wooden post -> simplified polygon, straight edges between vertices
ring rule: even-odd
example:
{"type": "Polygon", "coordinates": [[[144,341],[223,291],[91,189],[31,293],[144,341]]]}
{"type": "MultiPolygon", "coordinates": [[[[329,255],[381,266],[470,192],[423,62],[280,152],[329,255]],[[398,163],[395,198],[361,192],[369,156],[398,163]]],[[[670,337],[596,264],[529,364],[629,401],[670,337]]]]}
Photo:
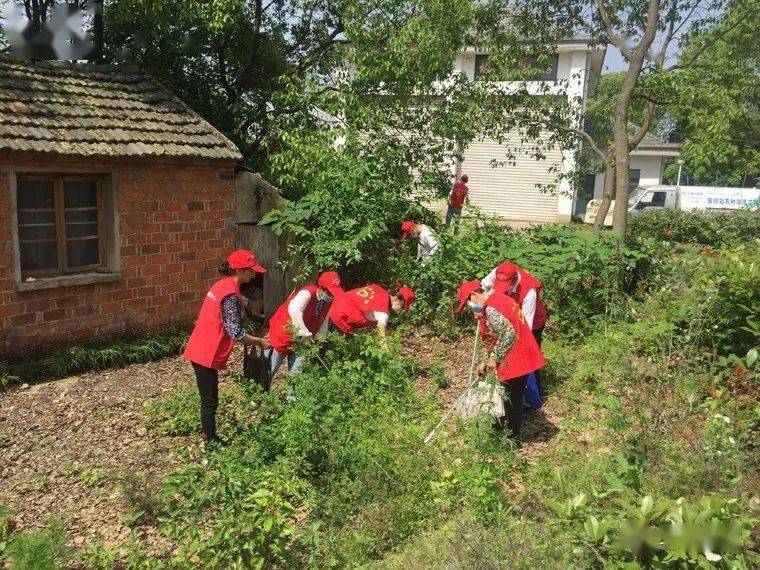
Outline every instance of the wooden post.
{"type": "Polygon", "coordinates": [[[261,265],[268,269],[262,280],[263,314],[268,319],[294,288],[294,276],[297,272],[296,268],[285,271],[281,264],[287,251],[287,246],[294,241],[293,235],[277,236],[269,227],[257,225],[265,213],[281,206],[283,202],[278,189],[267,182],[258,174],[240,172],[235,180],[236,200],[236,247],[252,250],[261,265]]]}

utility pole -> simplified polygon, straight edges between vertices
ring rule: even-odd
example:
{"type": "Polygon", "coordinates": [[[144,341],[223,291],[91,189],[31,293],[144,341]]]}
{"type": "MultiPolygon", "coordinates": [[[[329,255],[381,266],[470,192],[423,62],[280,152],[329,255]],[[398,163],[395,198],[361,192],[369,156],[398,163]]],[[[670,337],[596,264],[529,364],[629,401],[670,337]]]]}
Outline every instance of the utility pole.
{"type": "Polygon", "coordinates": [[[679,167],[678,171],[677,182],[676,186],[680,186],[681,175],[682,171],[682,167],[685,161],[683,159],[679,159],[678,162],[679,167]]]}

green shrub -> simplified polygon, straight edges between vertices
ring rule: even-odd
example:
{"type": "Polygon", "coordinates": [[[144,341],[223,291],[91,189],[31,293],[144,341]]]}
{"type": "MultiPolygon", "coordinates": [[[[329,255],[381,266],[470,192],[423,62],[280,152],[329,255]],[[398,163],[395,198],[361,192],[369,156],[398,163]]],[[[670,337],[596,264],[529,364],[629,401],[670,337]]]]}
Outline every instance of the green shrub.
{"type": "Polygon", "coordinates": [[[252,397],[261,405],[247,407],[247,414],[228,424],[230,445],[196,459],[167,478],[160,529],[178,545],[177,562],[216,565],[355,564],[374,559],[446,514],[467,507],[484,516],[506,509],[495,465],[474,455],[474,449],[423,444],[425,432],[437,415],[431,403],[415,391],[411,375],[416,366],[381,348],[374,335],[360,334],[349,338],[338,335],[331,339],[331,348],[324,356],[324,365],[314,363],[293,379],[296,401],[287,404],[277,391],[262,395],[253,387],[241,384],[240,407],[252,397]],[[469,458],[454,465],[455,456],[469,458]]]}
{"type": "Polygon", "coordinates": [[[610,319],[627,317],[629,297],[646,278],[658,262],[662,250],[651,240],[622,240],[610,233],[598,234],[571,226],[546,225],[521,231],[508,229],[488,220],[473,220],[465,224],[462,234],[455,237],[443,233],[439,235],[441,246],[437,259],[422,268],[416,260],[414,244],[391,251],[389,259],[380,272],[372,277],[387,283],[405,281],[414,287],[416,298],[412,317],[418,322],[432,323],[442,331],[450,327],[454,317],[456,288],[465,280],[483,277],[502,261],[511,260],[535,275],[544,285],[543,295],[549,309],[551,326],[563,331],[587,329],[610,319]]]}
{"type": "Polygon", "coordinates": [[[56,570],[65,567],[71,556],[71,551],[62,521],[55,519],[48,522],[47,528],[42,532],[25,532],[16,534],[12,536],[5,552],[5,558],[10,561],[10,569],[15,570],[56,570]]]}
{"type": "Polygon", "coordinates": [[[760,212],[744,210],[733,213],[716,213],[705,211],[686,212],[678,210],[663,209],[647,211],[631,217],[630,223],[632,235],[679,243],[692,243],[715,247],[746,245],[757,241],[760,235],[760,212]]]}

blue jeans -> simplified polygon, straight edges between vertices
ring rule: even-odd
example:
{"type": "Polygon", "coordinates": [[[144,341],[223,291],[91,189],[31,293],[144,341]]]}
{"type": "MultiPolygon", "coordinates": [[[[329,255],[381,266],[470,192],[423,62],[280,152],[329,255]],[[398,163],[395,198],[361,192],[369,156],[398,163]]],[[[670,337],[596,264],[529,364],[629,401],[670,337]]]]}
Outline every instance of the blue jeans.
{"type": "Polygon", "coordinates": [[[447,228],[451,225],[452,218],[456,218],[454,222],[454,235],[457,235],[459,233],[462,209],[458,209],[451,206],[448,206],[445,219],[445,224],[447,228]]]}
{"type": "MultiPolygon", "coordinates": [[[[291,375],[295,375],[299,373],[303,362],[303,357],[299,356],[292,352],[287,354],[288,370],[291,375]]],[[[285,360],[286,355],[281,354],[273,348],[270,349],[271,363],[271,375],[274,376],[279,368],[285,360]]]]}

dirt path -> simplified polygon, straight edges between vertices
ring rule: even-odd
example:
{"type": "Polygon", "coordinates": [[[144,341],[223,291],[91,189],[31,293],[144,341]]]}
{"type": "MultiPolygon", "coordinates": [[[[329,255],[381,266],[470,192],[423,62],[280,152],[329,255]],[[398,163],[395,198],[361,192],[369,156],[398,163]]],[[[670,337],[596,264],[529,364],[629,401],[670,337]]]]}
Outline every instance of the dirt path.
{"type": "Polygon", "coordinates": [[[24,388],[16,387],[0,394],[0,504],[16,514],[14,522],[17,529],[41,529],[49,517],[54,516],[64,519],[76,545],[86,544],[97,538],[106,546],[117,543],[129,537],[130,531],[124,519],[135,510],[135,495],[160,485],[161,475],[176,467],[177,438],[151,437],[143,427],[144,405],[192,377],[192,372],[181,358],[173,358],[156,362],[85,374],[24,388]]]}
{"type": "MultiPolygon", "coordinates": [[[[192,370],[178,357],[157,362],[86,374],[24,388],[16,387],[0,394],[0,504],[16,514],[14,522],[17,529],[41,529],[50,516],[63,518],[75,544],[80,547],[96,541],[107,547],[127,539],[131,535],[126,518],[138,508],[141,497],[149,497],[151,489],[160,489],[162,476],[180,464],[176,451],[180,445],[198,445],[197,440],[178,442],[176,437],[158,437],[149,435],[143,426],[146,405],[192,378],[192,370]]],[[[466,337],[459,341],[446,341],[419,334],[405,341],[404,354],[420,361],[422,365],[418,388],[433,393],[443,380],[445,385],[435,393],[444,410],[466,388],[471,356],[471,339],[466,337]]],[[[524,455],[535,458],[543,453],[559,423],[550,401],[541,412],[529,414],[524,425],[524,455]]],[[[147,545],[159,540],[149,526],[141,540],[147,545]]],[[[241,372],[234,368],[222,376],[222,382],[230,381],[231,374],[241,372]]],[[[240,355],[233,355],[233,361],[240,363],[240,355]]]]}

